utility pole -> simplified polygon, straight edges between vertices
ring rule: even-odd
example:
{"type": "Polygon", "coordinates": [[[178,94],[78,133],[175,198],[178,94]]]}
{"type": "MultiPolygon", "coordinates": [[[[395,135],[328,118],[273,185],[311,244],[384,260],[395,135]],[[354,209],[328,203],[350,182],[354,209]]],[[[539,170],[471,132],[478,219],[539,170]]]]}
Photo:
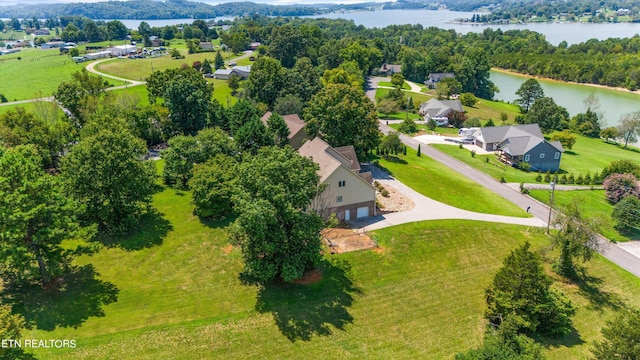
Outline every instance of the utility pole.
{"type": "Polygon", "coordinates": [[[547,234],[550,234],[550,225],[552,213],[552,208],[554,200],[554,196],[555,186],[557,182],[557,175],[554,175],[554,177],[550,184],[551,188],[551,193],[549,207],[549,211],[547,229],[547,234]]]}

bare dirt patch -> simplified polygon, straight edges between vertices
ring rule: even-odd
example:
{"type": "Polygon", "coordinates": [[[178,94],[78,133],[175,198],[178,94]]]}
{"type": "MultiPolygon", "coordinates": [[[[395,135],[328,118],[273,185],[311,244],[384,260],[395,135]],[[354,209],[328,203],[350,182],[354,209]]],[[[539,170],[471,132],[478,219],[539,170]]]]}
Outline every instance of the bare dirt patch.
{"type": "Polygon", "coordinates": [[[307,272],[302,278],[294,280],[293,279],[293,283],[297,284],[306,285],[315,283],[319,282],[322,278],[322,272],[317,269],[307,272]]]}
{"type": "Polygon", "coordinates": [[[323,241],[329,248],[332,254],[336,254],[367,249],[373,249],[377,247],[377,244],[365,233],[357,233],[351,229],[329,228],[323,230],[321,233],[323,241]]]}
{"type": "Polygon", "coordinates": [[[379,185],[385,188],[389,195],[388,197],[382,196],[380,192],[376,192],[376,197],[378,201],[382,206],[381,213],[397,212],[406,211],[412,209],[415,205],[413,201],[397,190],[391,186],[384,184],[379,185]]]}
{"type": "Polygon", "coordinates": [[[225,255],[229,255],[233,249],[233,246],[230,244],[222,248],[222,250],[225,255]]]}

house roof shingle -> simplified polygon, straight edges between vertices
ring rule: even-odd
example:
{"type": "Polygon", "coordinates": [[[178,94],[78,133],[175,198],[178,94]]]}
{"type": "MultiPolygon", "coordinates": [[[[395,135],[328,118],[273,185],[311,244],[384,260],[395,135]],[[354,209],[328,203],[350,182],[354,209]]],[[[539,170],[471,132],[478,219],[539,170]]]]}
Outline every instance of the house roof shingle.
{"type": "MultiPolygon", "coordinates": [[[[289,129],[290,133],[288,137],[290,139],[300,132],[304,130],[305,123],[300,118],[297,114],[290,114],[282,116],[286,124],[289,129]]],[[[268,120],[272,114],[272,112],[268,111],[261,117],[261,121],[266,125],[268,120]]]]}

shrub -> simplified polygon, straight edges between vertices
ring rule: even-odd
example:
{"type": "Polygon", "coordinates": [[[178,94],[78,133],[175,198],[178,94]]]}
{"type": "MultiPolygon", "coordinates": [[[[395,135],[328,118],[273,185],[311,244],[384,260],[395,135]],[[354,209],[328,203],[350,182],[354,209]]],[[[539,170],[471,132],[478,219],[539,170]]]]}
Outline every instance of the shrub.
{"type": "Polygon", "coordinates": [[[600,173],[597,172],[593,175],[591,184],[599,185],[603,183],[602,177],[600,173]]]}
{"type": "Polygon", "coordinates": [[[616,222],[616,227],[622,230],[640,227],[640,199],[635,196],[627,196],[617,203],[614,207],[612,217],[616,222]]]}
{"type": "Polygon", "coordinates": [[[616,204],[626,197],[631,196],[640,197],[640,184],[635,176],[631,174],[613,174],[606,178],[603,183],[607,198],[609,202],[616,204]]]}
{"type": "Polygon", "coordinates": [[[572,173],[568,176],[567,181],[567,183],[570,184],[575,184],[575,178],[573,173],[572,173]]]}
{"type": "Polygon", "coordinates": [[[427,125],[427,128],[432,131],[437,127],[437,124],[435,120],[433,119],[429,119],[426,125],[427,125]]]}
{"type": "Polygon", "coordinates": [[[575,181],[576,184],[581,185],[584,183],[584,179],[582,175],[583,174],[579,174],[575,181]]]}
{"type": "Polygon", "coordinates": [[[561,184],[567,184],[567,178],[566,174],[564,174],[560,177],[559,182],[561,184]]]}
{"type": "Polygon", "coordinates": [[[476,155],[476,151],[474,150],[471,151],[471,155],[474,159],[476,155]]]}
{"type": "Polygon", "coordinates": [[[549,183],[551,182],[551,175],[549,170],[545,173],[544,178],[544,182],[549,183]]]}
{"type": "Polygon", "coordinates": [[[539,173],[536,177],[535,181],[538,182],[542,182],[542,175],[540,174],[539,173]]]}
{"type": "Polygon", "coordinates": [[[463,123],[463,127],[469,128],[472,127],[480,127],[481,125],[481,121],[479,118],[475,117],[467,120],[463,123]]]}
{"type": "Polygon", "coordinates": [[[521,162],[518,164],[518,168],[524,171],[528,172],[530,169],[530,164],[527,162],[521,162]]]}
{"type": "Polygon", "coordinates": [[[592,184],[592,179],[590,174],[589,172],[585,175],[584,179],[583,184],[590,185],[588,184],[592,184]]]}
{"type": "Polygon", "coordinates": [[[389,193],[386,189],[382,188],[380,191],[381,195],[385,197],[389,197],[389,193]]]}
{"type": "Polygon", "coordinates": [[[502,176],[500,179],[500,183],[506,183],[506,181],[504,177],[502,176]]]}
{"type": "Polygon", "coordinates": [[[415,133],[419,130],[414,120],[410,119],[405,119],[402,123],[399,128],[399,131],[404,133],[411,134],[415,133]]]}

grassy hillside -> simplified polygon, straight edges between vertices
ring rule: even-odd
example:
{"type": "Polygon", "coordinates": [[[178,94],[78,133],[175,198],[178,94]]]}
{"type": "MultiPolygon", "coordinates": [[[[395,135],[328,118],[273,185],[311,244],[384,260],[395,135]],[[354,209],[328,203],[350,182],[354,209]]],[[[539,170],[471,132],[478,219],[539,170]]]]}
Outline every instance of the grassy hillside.
{"type": "MultiPolygon", "coordinates": [[[[3,56],[0,59],[0,93],[4,94],[9,101],[30,99],[42,96],[49,96],[53,93],[60,83],[71,79],[71,74],[84,68],[87,63],[76,64],[68,55],[60,55],[59,49],[46,50],[30,48],[22,50],[21,52],[3,56]]],[[[119,81],[108,79],[109,83],[115,86],[125,84],[119,81]]]]}
{"type": "MultiPolygon", "coordinates": [[[[30,338],[65,338],[78,340],[77,349],[40,349],[35,353],[41,359],[163,359],[236,359],[259,358],[263,359],[426,358],[451,358],[454,354],[479,345],[483,334],[484,290],[510,250],[529,239],[537,249],[548,243],[541,231],[517,226],[461,221],[441,221],[414,223],[376,231],[373,235],[381,246],[380,251],[365,251],[325,257],[321,282],[310,285],[272,285],[262,288],[242,284],[237,276],[242,267],[238,250],[227,246],[224,223],[204,224],[191,215],[188,195],[165,190],[154,197],[154,205],[162,216],[147,219],[146,240],[128,238],[81,261],[93,263],[102,280],[113,283],[119,290],[118,301],[104,307],[105,316],[89,318],[76,327],[58,327],[51,331],[33,330],[24,335],[30,338]]],[[[575,322],[575,333],[561,340],[544,340],[550,359],[582,358],[588,354],[588,346],[598,335],[604,320],[612,317],[615,308],[628,305],[638,306],[640,301],[640,281],[599,257],[586,268],[590,278],[581,286],[556,283],[579,307],[575,322]]]]}

